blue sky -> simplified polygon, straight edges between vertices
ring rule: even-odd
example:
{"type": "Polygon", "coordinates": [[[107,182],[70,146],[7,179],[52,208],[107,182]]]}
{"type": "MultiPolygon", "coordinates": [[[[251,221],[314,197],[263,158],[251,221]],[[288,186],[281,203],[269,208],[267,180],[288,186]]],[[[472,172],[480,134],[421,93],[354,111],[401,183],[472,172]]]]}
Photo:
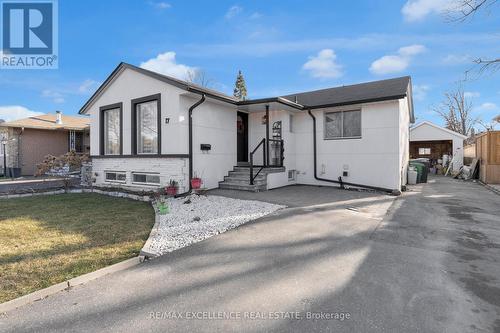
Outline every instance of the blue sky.
{"type": "MultiPolygon", "coordinates": [[[[100,84],[122,60],[183,78],[190,71],[203,70],[211,80],[212,88],[231,94],[237,71],[241,69],[245,77],[250,98],[272,96],[407,75],[412,75],[417,121],[426,120],[442,123],[432,110],[443,98],[443,94],[464,79],[464,72],[474,67],[471,60],[478,57],[498,57],[500,53],[500,6],[492,7],[464,23],[448,22],[442,11],[448,0],[374,1],[262,1],[243,2],[225,1],[150,1],[146,0],[114,1],[81,1],[59,0],[59,70],[0,70],[0,118],[9,119],[61,110],[66,114],[75,114],[100,84]]],[[[487,121],[500,112],[500,72],[474,76],[462,83],[474,108],[474,113],[487,121]]]]}

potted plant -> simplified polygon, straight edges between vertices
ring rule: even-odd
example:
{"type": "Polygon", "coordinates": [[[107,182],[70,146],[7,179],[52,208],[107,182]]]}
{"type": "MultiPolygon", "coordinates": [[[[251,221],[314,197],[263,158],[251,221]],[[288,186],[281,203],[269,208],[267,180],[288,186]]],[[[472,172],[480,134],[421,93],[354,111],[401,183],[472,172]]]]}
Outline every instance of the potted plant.
{"type": "Polygon", "coordinates": [[[202,179],[196,175],[196,172],[194,176],[190,181],[191,181],[191,187],[194,189],[198,189],[200,188],[202,183],[202,179]]]}
{"type": "Polygon", "coordinates": [[[179,184],[178,183],[176,180],[172,180],[172,178],[169,182],[169,184],[165,189],[165,193],[168,195],[173,196],[177,195],[178,191],[179,184]]]}
{"type": "Polygon", "coordinates": [[[165,203],[162,199],[161,201],[159,201],[157,205],[158,211],[160,215],[164,215],[169,213],[169,207],[166,202],[165,203]]]}

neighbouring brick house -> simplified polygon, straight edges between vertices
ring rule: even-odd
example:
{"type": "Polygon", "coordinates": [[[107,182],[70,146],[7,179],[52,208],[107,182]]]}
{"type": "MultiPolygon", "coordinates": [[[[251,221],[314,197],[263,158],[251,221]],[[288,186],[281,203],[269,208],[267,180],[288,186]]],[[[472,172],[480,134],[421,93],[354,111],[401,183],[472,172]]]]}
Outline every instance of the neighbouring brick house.
{"type": "MultiPolygon", "coordinates": [[[[0,138],[7,138],[6,152],[1,151],[0,154],[6,153],[7,159],[7,168],[12,170],[17,175],[34,175],[36,171],[36,165],[40,163],[47,155],[59,156],[73,150],[79,153],[88,153],[90,144],[89,141],[89,126],[90,120],[88,117],[76,116],[67,116],[58,111],[54,114],[48,114],[21,119],[13,121],[0,123],[0,138]]],[[[3,169],[3,156],[1,156],[0,165],[0,169],[3,169]]]]}

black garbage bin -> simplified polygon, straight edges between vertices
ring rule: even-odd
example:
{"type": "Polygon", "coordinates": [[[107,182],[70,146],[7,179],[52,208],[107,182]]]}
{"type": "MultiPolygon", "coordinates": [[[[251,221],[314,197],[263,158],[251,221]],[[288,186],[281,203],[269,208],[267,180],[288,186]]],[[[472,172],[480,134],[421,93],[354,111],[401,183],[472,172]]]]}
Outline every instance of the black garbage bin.
{"type": "Polygon", "coordinates": [[[10,167],[12,168],[7,168],[7,177],[12,178],[17,178],[21,176],[21,168],[14,168],[10,167]]]}

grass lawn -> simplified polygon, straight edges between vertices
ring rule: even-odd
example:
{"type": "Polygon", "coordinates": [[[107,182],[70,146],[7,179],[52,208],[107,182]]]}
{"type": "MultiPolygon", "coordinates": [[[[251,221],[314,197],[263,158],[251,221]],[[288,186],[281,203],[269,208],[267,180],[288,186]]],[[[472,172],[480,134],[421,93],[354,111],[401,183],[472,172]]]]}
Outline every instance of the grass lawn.
{"type": "Polygon", "coordinates": [[[154,223],[154,210],[148,203],[90,193],[88,194],[63,194],[10,199],[0,199],[0,303],[121,261],[138,255],[154,223]]]}

